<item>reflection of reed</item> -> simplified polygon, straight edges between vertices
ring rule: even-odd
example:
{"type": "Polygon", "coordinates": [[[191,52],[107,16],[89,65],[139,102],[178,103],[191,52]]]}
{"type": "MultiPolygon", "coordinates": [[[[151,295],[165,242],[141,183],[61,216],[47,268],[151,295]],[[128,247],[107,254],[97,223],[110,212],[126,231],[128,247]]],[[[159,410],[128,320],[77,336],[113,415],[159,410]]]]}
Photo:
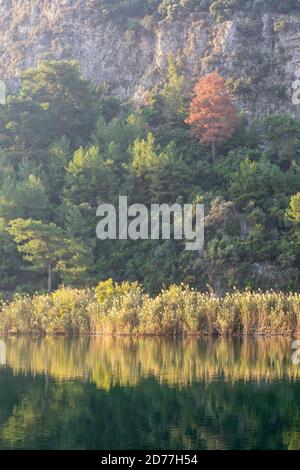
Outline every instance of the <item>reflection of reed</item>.
{"type": "Polygon", "coordinates": [[[70,339],[50,337],[42,339],[6,338],[7,363],[15,373],[23,372],[37,374],[48,374],[59,380],[79,378],[93,381],[100,388],[108,390],[115,385],[136,386],[141,380],[151,376],[169,385],[186,386],[195,381],[210,382],[221,376],[228,381],[255,381],[287,378],[293,380],[300,377],[300,368],[292,365],[291,341],[286,338],[250,338],[230,339],[222,338],[194,339],[190,338],[179,341],[153,338],[138,339],[114,337],[70,339]]]}

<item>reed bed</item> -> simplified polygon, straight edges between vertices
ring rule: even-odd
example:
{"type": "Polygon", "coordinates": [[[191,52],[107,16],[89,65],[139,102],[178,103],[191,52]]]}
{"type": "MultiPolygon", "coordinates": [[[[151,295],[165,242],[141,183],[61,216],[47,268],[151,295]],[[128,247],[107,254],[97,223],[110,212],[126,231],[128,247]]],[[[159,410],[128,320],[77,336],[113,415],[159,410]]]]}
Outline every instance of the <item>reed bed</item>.
{"type": "Polygon", "coordinates": [[[300,326],[300,293],[293,293],[250,291],[235,291],[220,297],[212,293],[203,293],[183,285],[178,286],[174,285],[162,291],[155,298],[146,294],[138,283],[127,283],[119,284],[109,280],[99,284],[95,289],[81,289],[61,288],[50,294],[38,294],[32,297],[17,295],[11,302],[2,304],[0,314],[0,333],[5,334],[32,334],[41,335],[52,334],[75,335],[93,334],[98,335],[161,335],[178,336],[201,335],[295,335],[300,326]]]}

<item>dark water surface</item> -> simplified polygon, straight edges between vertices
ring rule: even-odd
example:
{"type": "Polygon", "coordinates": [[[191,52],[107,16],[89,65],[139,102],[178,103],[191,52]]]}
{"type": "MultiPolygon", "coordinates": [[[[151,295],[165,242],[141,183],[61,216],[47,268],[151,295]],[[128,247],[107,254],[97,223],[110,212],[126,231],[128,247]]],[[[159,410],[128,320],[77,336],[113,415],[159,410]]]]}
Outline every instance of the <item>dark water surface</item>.
{"type": "Polygon", "coordinates": [[[100,450],[135,449],[300,449],[300,367],[292,364],[292,340],[282,338],[222,339],[188,339],[177,341],[168,339],[90,338],[73,339],[55,338],[34,339],[22,338],[2,338],[0,345],[0,410],[0,449],[96,449],[100,450]]]}

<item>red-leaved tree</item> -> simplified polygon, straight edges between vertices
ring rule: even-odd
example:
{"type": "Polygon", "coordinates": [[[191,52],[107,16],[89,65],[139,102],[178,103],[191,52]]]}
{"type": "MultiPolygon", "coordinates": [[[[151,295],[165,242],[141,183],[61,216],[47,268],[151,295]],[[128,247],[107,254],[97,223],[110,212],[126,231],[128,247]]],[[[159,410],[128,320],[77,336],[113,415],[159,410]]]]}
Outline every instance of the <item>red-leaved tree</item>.
{"type": "Polygon", "coordinates": [[[195,137],[201,142],[205,144],[211,144],[212,148],[212,158],[215,162],[216,152],[216,147],[220,144],[224,143],[232,136],[236,129],[238,121],[237,112],[231,97],[226,88],[225,79],[215,72],[200,78],[195,88],[195,96],[190,105],[190,113],[186,123],[192,126],[195,137]]]}

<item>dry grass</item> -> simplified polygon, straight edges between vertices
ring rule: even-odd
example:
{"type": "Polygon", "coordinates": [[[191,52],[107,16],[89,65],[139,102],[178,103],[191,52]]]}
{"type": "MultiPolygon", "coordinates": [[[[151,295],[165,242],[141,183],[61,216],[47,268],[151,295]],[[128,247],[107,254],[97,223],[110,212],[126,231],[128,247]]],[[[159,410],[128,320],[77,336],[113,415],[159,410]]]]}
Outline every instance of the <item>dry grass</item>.
{"type": "Polygon", "coordinates": [[[170,287],[153,298],[143,292],[143,288],[136,283],[117,284],[109,280],[100,284],[95,290],[86,289],[82,290],[62,288],[49,295],[38,294],[32,298],[28,296],[16,296],[13,301],[2,305],[0,316],[0,331],[5,334],[62,334],[71,335],[88,334],[131,335],[165,335],[176,336],[199,335],[227,335],[242,334],[281,335],[292,336],[300,323],[300,294],[294,293],[286,294],[272,291],[266,292],[236,291],[221,298],[213,294],[202,293],[183,285],[170,287]]]}

